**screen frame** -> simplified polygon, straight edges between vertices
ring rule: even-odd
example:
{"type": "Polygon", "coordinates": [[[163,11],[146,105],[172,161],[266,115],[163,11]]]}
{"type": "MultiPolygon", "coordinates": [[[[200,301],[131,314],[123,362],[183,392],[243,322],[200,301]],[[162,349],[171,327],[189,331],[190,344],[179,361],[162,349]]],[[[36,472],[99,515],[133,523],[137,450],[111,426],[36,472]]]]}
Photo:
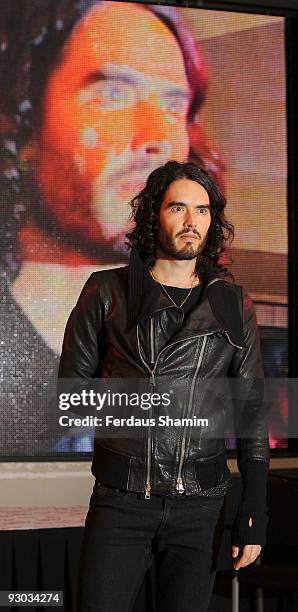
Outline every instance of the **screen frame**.
{"type": "MultiPolygon", "coordinates": [[[[294,378],[298,377],[298,352],[296,312],[298,279],[298,273],[296,263],[296,249],[295,244],[298,239],[298,232],[295,203],[298,199],[298,176],[295,178],[295,172],[298,161],[298,109],[298,84],[294,76],[298,71],[298,9],[294,6],[295,0],[263,0],[256,6],[253,0],[246,0],[242,2],[231,0],[218,2],[214,0],[201,0],[199,4],[195,1],[174,1],[150,2],[146,0],[125,0],[134,3],[168,5],[185,8],[273,15],[285,18],[285,44],[286,78],[287,118],[288,186],[288,309],[289,315],[288,338],[288,353],[289,377],[294,378]]],[[[54,455],[36,456],[0,457],[0,463],[23,462],[37,463],[52,462],[90,462],[93,453],[58,453],[54,455]]],[[[288,449],[271,449],[271,457],[295,457],[298,453],[298,439],[288,439],[288,449]]],[[[228,457],[232,459],[237,456],[236,449],[228,449],[228,457]]],[[[289,420],[291,412],[295,407],[289,405],[289,420]]]]}

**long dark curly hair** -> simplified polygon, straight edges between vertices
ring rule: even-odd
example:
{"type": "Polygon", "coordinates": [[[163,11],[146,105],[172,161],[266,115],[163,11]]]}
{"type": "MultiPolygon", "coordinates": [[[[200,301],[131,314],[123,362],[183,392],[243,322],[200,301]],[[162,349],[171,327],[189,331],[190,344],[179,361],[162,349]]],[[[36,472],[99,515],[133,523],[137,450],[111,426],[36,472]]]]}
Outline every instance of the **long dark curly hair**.
{"type": "Polygon", "coordinates": [[[209,195],[211,210],[211,223],[209,228],[205,245],[203,250],[197,257],[195,272],[206,277],[210,272],[222,276],[234,278],[220,260],[226,251],[226,244],[234,239],[234,227],[225,217],[226,200],[214,179],[207,171],[192,162],[179,162],[172,160],[152,172],[149,176],[145,186],[139,194],[135,196],[131,202],[131,219],[135,224],[132,230],[126,234],[126,244],[128,248],[136,248],[140,256],[150,267],[154,266],[156,259],[156,250],[159,228],[159,211],[167,189],[176,180],[186,178],[194,181],[203,186],[209,195]]]}

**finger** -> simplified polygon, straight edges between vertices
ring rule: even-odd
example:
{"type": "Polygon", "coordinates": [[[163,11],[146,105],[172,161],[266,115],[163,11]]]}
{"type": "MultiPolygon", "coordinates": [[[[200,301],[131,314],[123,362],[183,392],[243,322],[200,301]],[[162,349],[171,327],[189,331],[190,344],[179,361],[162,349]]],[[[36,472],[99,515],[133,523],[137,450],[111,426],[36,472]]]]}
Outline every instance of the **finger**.
{"type": "Polygon", "coordinates": [[[235,562],[234,567],[237,570],[247,565],[251,562],[252,558],[249,552],[247,551],[242,551],[242,553],[239,559],[235,562]]]}
{"type": "Polygon", "coordinates": [[[237,546],[232,545],[232,557],[237,557],[239,553],[239,547],[237,546]]]}
{"type": "Polygon", "coordinates": [[[251,546],[244,547],[244,552],[246,552],[249,556],[251,558],[250,563],[254,562],[260,554],[261,550],[261,546],[259,545],[249,545],[251,546]]]}
{"type": "Polygon", "coordinates": [[[246,566],[250,563],[249,559],[246,557],[243,556],[235,562],[234,567],[235,570],[238,570],[246,566]]]}
{"type": "Polygon", "coordinates": [[[247,550],[245,552],[244,550],[240,558],[235,562],[234,567],[237,570],[248,565],[252,563],[256,560],[257,556],[254,551],[247,550]]]}

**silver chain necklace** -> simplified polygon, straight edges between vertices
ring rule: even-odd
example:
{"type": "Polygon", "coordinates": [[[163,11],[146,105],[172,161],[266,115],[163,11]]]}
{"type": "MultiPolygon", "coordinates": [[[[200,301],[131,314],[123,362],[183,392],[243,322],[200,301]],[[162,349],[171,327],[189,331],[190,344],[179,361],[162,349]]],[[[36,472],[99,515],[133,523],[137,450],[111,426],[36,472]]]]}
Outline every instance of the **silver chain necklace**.
{"type": "Polygon", "coordinates": [[[149,268],[150,273],[154,280],[160,284],[167,296],[173,304],[177,307],[181,308],[184,304],[191,294],[194,287],[194,285],[191,287],[188,293],[180,305],[177,304],[169,294],[168,292],[162,283],[154,276],[153,271],[149,268]]]}

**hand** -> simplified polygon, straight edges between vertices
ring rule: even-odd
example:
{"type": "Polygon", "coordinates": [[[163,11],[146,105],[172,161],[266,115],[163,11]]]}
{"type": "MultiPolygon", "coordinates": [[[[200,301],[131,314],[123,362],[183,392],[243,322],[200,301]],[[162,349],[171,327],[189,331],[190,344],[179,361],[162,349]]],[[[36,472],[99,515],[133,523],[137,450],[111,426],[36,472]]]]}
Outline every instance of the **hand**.
{"type": "MultiPolygon", "coordinates": [[[[244,567],[254,562],[259,555],[262,547],[259,545],[252,544],[254,545],[245,545],[242,550],[241,556],[234,564],[234,570],[238,570],[242,567],[244,567]]],[[[239,547],[232,545],[232,558],[238,557],[239,553],[239,547]]]]}

